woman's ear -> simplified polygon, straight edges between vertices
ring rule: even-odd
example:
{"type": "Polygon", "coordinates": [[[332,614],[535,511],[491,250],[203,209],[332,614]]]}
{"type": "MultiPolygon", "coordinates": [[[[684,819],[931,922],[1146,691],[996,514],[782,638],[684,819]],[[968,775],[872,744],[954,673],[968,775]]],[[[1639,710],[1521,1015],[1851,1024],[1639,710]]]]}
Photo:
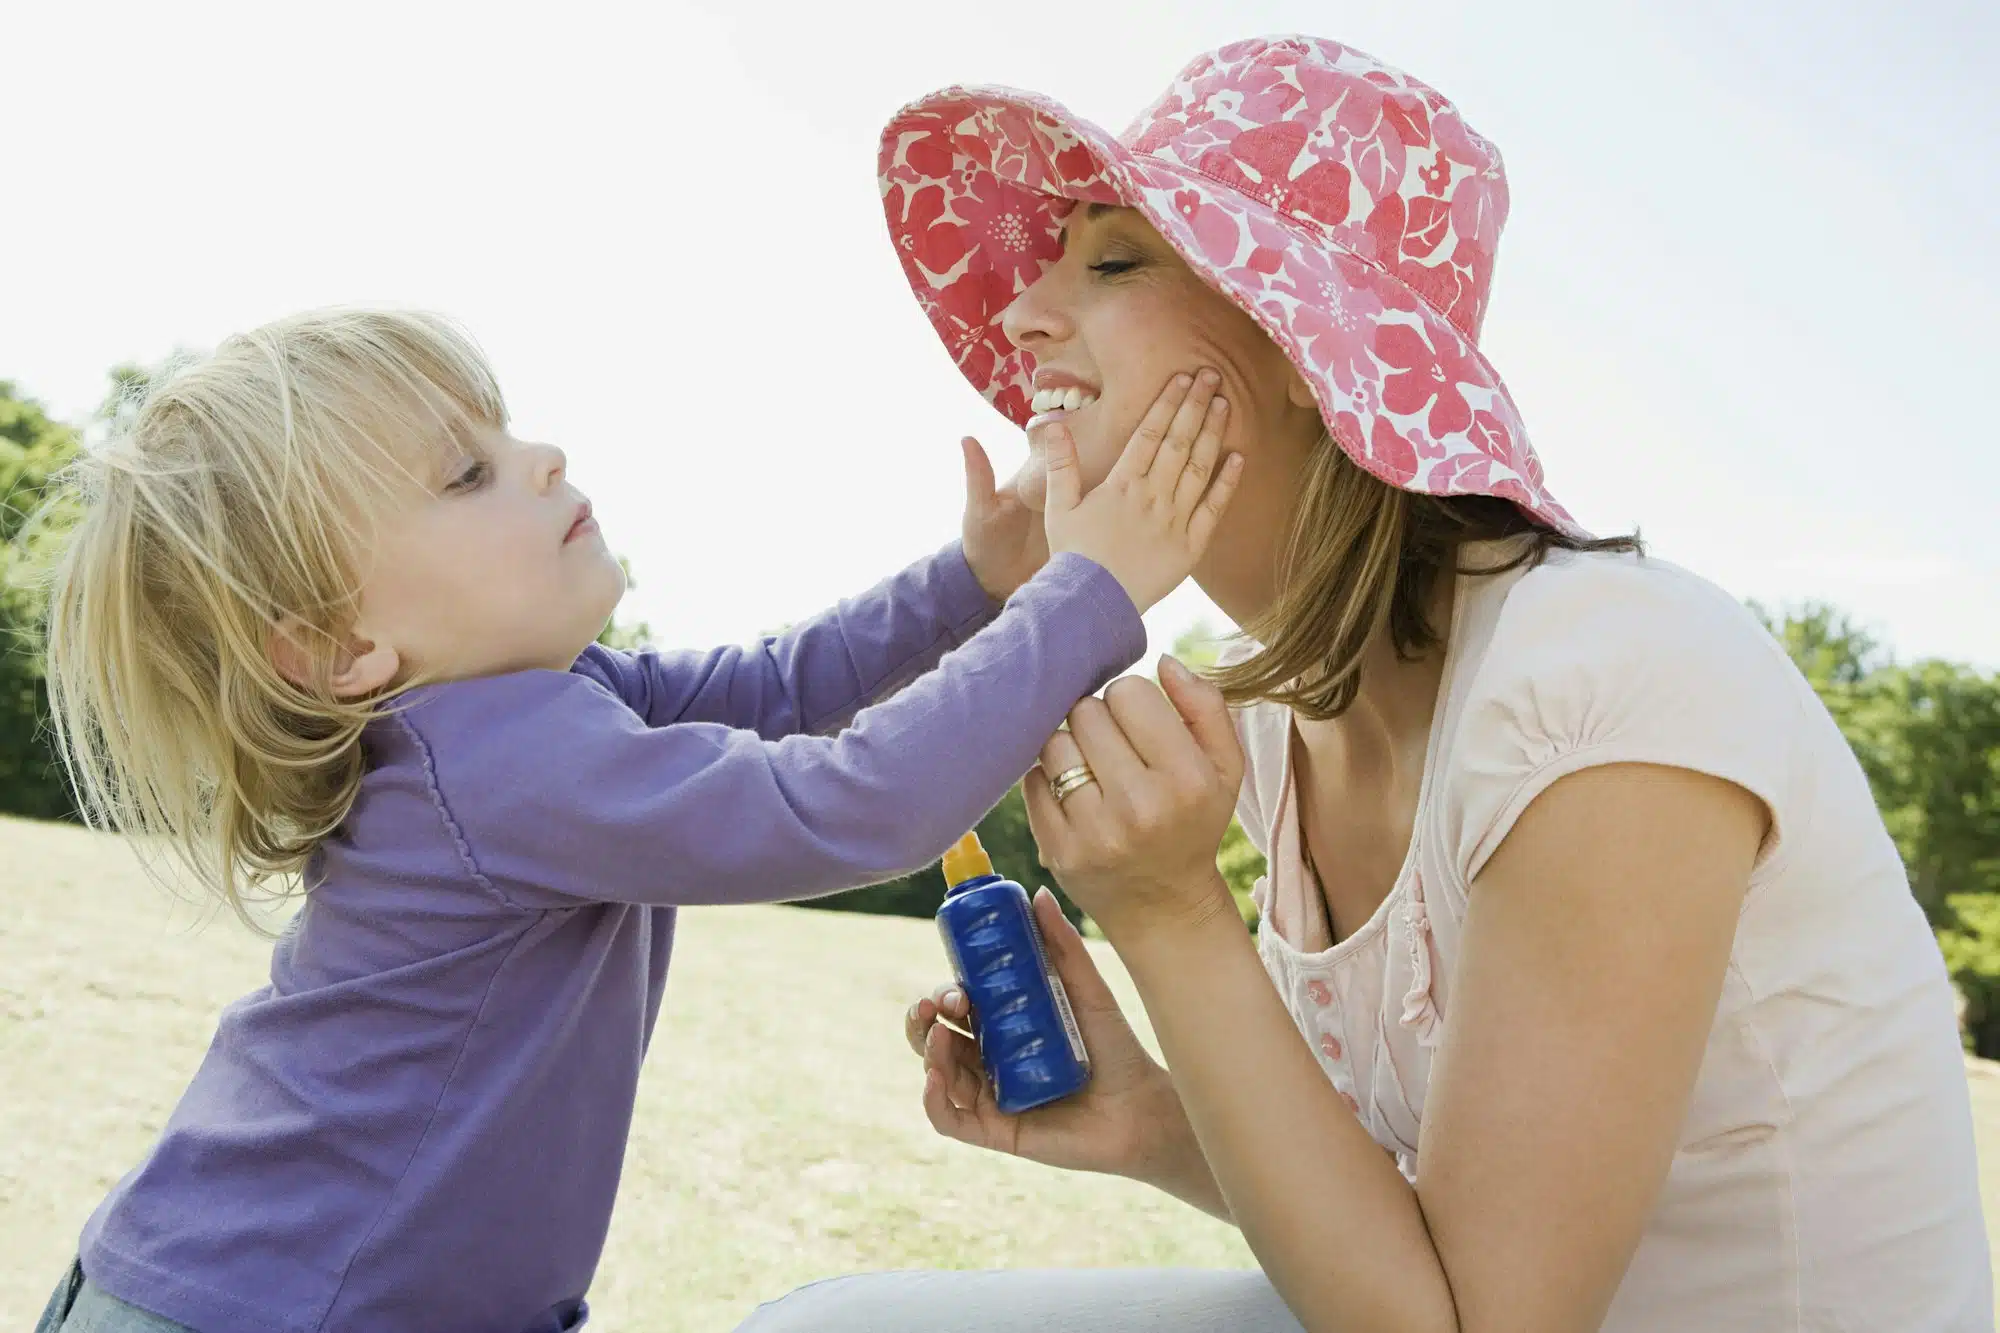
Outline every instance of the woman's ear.
{"type": "Polygon", "coordinates": [[[1317,415],[1318,405],[1307,385],[1294,365],[1288,369],[1287,384],[1287,394],[1289,403],[1294,407],[1311,410],[1317,415]]]}

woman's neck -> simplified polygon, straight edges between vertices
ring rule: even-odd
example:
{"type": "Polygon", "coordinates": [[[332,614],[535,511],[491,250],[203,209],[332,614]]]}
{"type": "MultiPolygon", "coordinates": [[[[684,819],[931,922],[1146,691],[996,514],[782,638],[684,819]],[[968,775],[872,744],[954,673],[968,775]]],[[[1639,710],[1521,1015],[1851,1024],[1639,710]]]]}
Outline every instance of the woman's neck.
{"type": "MultiPolygon", "coordinates": [[[[1295,721],[1300,740],[1317,768],[1331,767],[1362,781],[1397,781],[1420,771],[1443,678],[1448,633],[1456,591],[1456,580],[1447,573],[1439,579],[1425,606],[1429,623],[1438,631],[1441,642],[1409,659],[1399,656],[1386,626],[1375,634],[1364,651],[1359,687],[1349,708],[1336,719],[1295,721]]],[[[1220,610],[1238,625],[1253,623],[1276,599],[1276,577],[1250,568],[1236,568],[1212,558],[1196,575],[1197,582],[1220,610]]]]}

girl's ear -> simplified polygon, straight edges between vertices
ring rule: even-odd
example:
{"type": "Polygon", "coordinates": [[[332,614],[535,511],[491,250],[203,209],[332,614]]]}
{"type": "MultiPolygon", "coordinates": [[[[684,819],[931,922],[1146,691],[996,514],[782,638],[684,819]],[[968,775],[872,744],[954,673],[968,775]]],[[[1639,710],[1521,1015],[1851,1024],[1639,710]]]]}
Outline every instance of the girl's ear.
{"type": "MultiPolygon", "coordinates": [[[[325,684],[337,698],[344,700],[365,697],[393,683],[401,660],[392,646],[351,635],[334,654],[325,684]]],[[[289,614],[273,625],[266,645],[273,665],[285,679],[309,694],[320,687],[313,654],[306,644],[324,636],[289,614]]]]}
{"type": "Polygon", "coordinates": [[[362,698],[386,688],[396,679],[401,664],[399,654],[390,644],[351,636],[336,657],[330,682],[335,697],[344,700],[362,698]]]}
{"type": "Polygon", "coordinates": [[[310,693],[316,688],[313,656],[305,645],[316,634],[296,616],[283,615],[272,625],[267,637],[266,650],[272,665],[283,678],[301,690],[310,693]]]}

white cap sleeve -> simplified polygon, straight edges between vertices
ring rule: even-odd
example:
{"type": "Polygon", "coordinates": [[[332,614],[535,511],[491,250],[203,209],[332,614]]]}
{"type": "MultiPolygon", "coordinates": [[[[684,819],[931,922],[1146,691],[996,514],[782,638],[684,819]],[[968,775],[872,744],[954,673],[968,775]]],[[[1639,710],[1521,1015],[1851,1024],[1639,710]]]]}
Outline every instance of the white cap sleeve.
{"type": "Polygon", "coordinates": [[[1644,763],[1696,770],[1735,783],[1760,798],[1771,811],[1773,832],[1760,857],[1760,866],[1776,852],[1790,799],[1809,688],[1778,645],[1746,608],[1712,585],[1668,563],[1626,557],[1586,556],[1553,560],[1521,577],[1507,599],[1461,715],[1446,800],[1447,833],[1462,886],[1469,886],[1533,799],[1564,775],[1610,763],[1644,763]]]}

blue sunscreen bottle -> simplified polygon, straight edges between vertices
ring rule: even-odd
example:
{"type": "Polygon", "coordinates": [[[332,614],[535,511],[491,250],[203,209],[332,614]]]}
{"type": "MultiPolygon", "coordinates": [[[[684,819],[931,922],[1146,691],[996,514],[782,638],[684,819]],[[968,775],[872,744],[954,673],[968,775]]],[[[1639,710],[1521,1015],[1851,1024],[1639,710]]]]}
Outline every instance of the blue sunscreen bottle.
{"type": "Polygon", "coordinates": [[[943,866],[948,892],[935,917],[958,981],[971,1003],[973,1028],[999,1109],[1017,1114],[1076,1093],[1089,1081],[1089,1060],[1063,987],[1049,963],[1028,895],[1020,884],[997,875],[975,832],[967,834],[945,854],[943,866]]]}

